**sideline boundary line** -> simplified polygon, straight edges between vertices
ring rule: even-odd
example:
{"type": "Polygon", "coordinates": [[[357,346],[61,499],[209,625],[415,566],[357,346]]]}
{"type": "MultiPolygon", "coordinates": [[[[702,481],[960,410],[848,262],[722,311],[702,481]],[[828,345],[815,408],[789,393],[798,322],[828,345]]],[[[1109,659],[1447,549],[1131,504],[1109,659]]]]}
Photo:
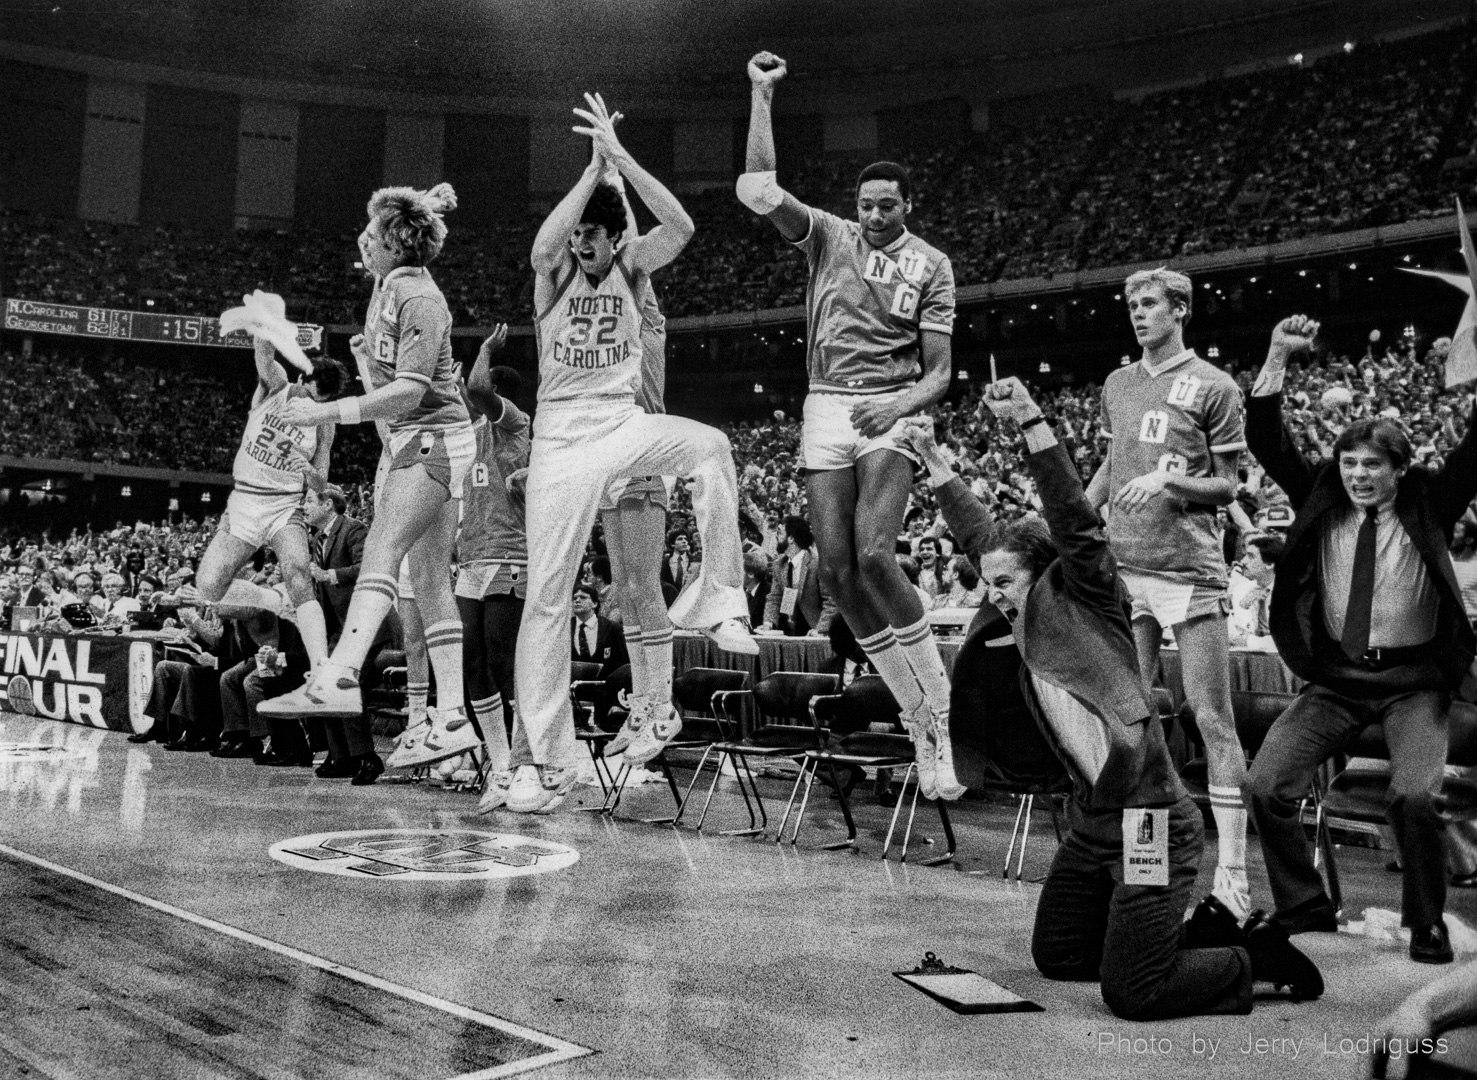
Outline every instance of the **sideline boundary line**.
{"type": "Polygon", "coordinates": [[[545,1053],[486,1069],[454,1076],[447,1080],[497,1080],[518,1075],[542,1067],[594,1054],[595,1050],[472,1008],[407,987],[183,909],[0,843],[0,854],[77,881],[203,928],[364,985],[549,1048],[545,1053]]]}

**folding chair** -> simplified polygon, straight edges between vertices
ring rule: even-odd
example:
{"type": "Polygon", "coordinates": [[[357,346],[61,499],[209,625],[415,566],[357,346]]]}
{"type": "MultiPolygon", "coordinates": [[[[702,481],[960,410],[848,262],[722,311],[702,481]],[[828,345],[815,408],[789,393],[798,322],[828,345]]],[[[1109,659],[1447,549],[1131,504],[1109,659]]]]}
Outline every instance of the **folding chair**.
{"type": "MultiPolygon", "coordinates": [[[[597,662],[571,661],[570,695],[575,721],[575,734],[577,741],[584,743],[590,756],[604,796],[608,796],[613,781],[602,750],[614,735],[614,731],[605,731],[596,721],[602,715],[609,716],[609,702],[617,696],[608,690],[608,681],[601,677],[601,665],[597,662]]],[[[629,666],[624,666],[611,674],[611,682],[624,672],[626,689],[629,693],[629,666]]]]}
{"type": "MultiPolygon", "coordinates": [[[[747,689],[750,674],[743,671],[702,667],[689,669],[677,677],[673,684],[674,701],[682,717],[682,730],[653,760],[659,766],[676,802],[675,815],[641,819],[644,823],[679,825],[697,779],[704,767],[715,743],[738,736],[738,724],[728,710],[728,698],[747,689]],[[667,753],[672,750],[700,750],[702,755],[685,791],[679,795],[667,753]]],[[[617,775],[608,813],[613,813],[620,800],[631,770],[624,764],[617,775]]]]}
{"type": "Polygon", "coordinates": [[[748,757],[782,757],[799,759],[809,750],[824,749],[829,734],[817,727],[810,711],[811,701],[818,696],[835,692],[839,685],[839,676],[819,673],[773,672],[751,690],[740,690],[730,695],[729,700],[749,698],[755,707],[761,722],[747,736],[737,739],[730,738],[713,743],[709,749],[718,753],[717,766],[696,829],[701,832],[725,760],[732,760],[742,794],[746,778],[754,799],[753,805],[744,797],[750,820],[749,828],[723,831],[723,835],[761,836],[767,826],[767,812],[748,763],[748,757]]]}
{"type": "MultiPolygon", "coordinates": [[[[896,827],[910,781],[915,785],[899,861],[906,861],[919,794],[915,753],[911,737],[901,728],[900,711],[893,695],[878,675],[859,676],[843,693],[812,698],[810,713],[817,732],[829,731],[834,738],[824,749],[806,751],[775,841],[781,843],[802,780],[806,786],[789,843],[796,844],[818,769],[824,763],[835,785],[848,834],[845,839],[821,845],[823,850],[837,850],[855,846],[857,831],[845,787],[836,768],[904,768],[904,773],[881,856],[885,860],[890,852],[896,827]]],[[[948,846],[944,854],[924,861],[923,865],[938,865],[952,860],[957,846],[945,802],[934,799],[948,846]]]]}

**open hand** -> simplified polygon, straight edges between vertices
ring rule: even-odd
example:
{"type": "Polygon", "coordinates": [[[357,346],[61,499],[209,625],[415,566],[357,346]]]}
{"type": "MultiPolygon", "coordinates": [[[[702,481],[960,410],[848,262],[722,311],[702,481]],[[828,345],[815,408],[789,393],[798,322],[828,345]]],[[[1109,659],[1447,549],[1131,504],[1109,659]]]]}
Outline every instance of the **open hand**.
{"type": "Polygon", "coordinates": [[[506,323],[500,323],[495,325],[492,332],[482,343],[479,350],[478,361],[490,361],[491,357],[502,350],[505,346],[508,336],[508,327],[506,323]]]}
{"type": "Polygon", "coordinates": [[[630,160],[629,155],[618,139],[615,132],[615,121],[599,94],[586,93],[584,97],[589,109],[576,108],[572,111],[585,122],[583,126],[576,126],[572,129],[575,133],[592,137],[595,152],[609,165],[619,167],[630,160]]]}

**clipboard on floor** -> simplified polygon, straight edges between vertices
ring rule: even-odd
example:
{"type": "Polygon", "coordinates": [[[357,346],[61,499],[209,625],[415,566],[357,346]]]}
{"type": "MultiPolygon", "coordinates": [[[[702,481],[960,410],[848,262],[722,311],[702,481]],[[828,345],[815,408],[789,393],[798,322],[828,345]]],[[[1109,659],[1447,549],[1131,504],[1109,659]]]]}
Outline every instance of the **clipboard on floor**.
{"type": "Polygon", "coordinates": [[[948,966],[929,951],[918,968],[907,972],[893,972],[894,976],[957,1013],[967,1015],[997,1013],[1045,1011],[1043,1007],[972,971],[948,966]]]}

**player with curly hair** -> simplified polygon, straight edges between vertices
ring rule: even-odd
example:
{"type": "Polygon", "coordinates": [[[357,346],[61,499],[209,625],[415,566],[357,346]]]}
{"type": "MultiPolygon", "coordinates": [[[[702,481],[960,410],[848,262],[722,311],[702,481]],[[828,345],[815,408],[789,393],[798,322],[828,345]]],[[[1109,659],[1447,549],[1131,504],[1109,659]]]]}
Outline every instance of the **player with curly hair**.
{"type": "Polygon", "coordinates": [[[368,205],[368,223],[357,241],[365,268],[376,277],[363,335],[350,342],[358,362],[370,374],[371,392],[327,406],[297,400],[289,408],[289,418],[300,424],[382,422],[386,425],[389,466],[376,490],[377,512],[365,545],[362,567],[337,647],[303,688],[261,704],[263,715],[352,716],[362,710],[358,675],[382,622],[399,597],[397,574],[405,557],[438,690],[437,707],[430,711],[431,729],[423,741],[439,757],[464,752],[480,743],[464,707],[463,634],[449,575],[463,485],[475,457],[476,439],[459,385],[459,371],[450,346],[451,314],[427,267],[439,255],[448,232],[442,215],[457,205],[451,186],[442,183],[427,193],[399,186],[376,191],[368,205]]]}

